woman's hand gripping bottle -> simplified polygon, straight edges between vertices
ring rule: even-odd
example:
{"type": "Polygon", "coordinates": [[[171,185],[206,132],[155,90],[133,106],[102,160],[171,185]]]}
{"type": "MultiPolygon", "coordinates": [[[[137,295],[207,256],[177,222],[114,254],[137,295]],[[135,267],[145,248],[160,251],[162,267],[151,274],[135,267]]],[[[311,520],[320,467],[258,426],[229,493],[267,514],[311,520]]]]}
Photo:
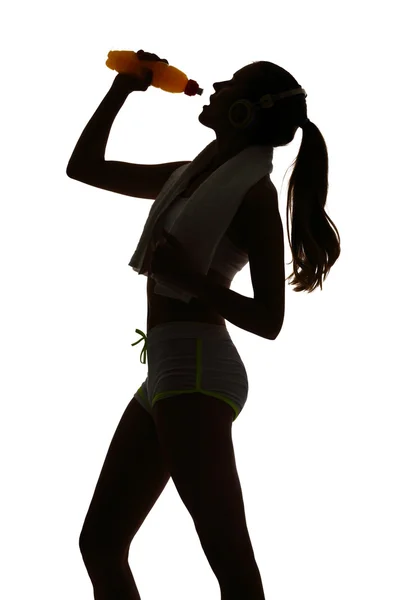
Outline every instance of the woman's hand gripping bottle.
{"type": "Polygon", "coordinates": [[[124,86],[131,91],[146,91],[150,85],[157,87],[172,93],[184,93],[189,96],[198,95],[202,95],[203,91],[199,86],[197,82],[188,78],[183,72],[170,65],[166,59],[160,59],[157,55],[140,50],[136,53],[133,51],[121,51],[115,50],[109,52],[106,66],[114,70],[119,71],[115,81],[124,86]]]}

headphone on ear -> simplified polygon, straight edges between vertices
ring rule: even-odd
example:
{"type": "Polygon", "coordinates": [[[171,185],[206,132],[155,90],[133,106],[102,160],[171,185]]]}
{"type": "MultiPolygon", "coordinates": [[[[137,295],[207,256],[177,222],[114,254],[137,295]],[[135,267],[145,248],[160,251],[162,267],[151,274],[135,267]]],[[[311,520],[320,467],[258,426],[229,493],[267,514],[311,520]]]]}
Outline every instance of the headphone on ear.
{"type": "MultiPolygon", "coordinates": [[[[256,110],[263,108],[271,108],[275,103],[281,99],[299,94],[303,94],[307,97],[306,91],[301,87],[277,94],[268,94],[261,97],[259,101],[253,102],[243,99],[234,102],[230,108],[228,114],[229,120],[233,127],[240,129],[246,128],[254,122],[256,114],[256,110]],[[245,106],[247,114],[243,121],[234,121],[232,113],[239,104],[245,106]]],[[[308,117],[304,123],[304,124],[308,121],[308,117]]]]}

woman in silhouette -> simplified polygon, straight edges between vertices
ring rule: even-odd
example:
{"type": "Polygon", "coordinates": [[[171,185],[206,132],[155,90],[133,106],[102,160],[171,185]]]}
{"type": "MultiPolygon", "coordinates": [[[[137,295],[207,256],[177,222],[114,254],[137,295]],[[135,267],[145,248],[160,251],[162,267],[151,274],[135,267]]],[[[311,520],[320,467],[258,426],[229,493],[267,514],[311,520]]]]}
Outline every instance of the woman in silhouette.
{"type": "MultiPolygon", "coordinates": [[[[93,585],[95,600],[141,600],[128,563],[130,544],[171,477],[191,516],[206,556],[220,586],[222,600],[264,600],[263,586],[247,528],[243,498],[235,461],[231,432],[232,424],[244,406],[248,390],[246,370],[226,329],[225,318],[236,325],[268,339],[275,340],[282,326],[284,313],[284,286],[283,233],[274,185],[267,179],[256,185],[242,203],[227,232],[230,243],[231,261],[239,268],[249,260],[256,297],[264,298],[262,290],[269,286],[262,312],[260,301],[242,297],[229,289],[232,278],[224,273],[225,264],[209,271],[207,288],[188,304],[154,293],[154,281],[148,277],[148,330],[149,376],[128,404],[113,437],[85,519],[79,541],[84,562],[93,585]],[[202,391],[190,390],[184,379],[195,373],[200,347],[202,351],[202,391]],[[213,393],[211,380],[219,376],[220,393],[213,393]],[[258,258],[258,249],[265,254],[265,261],[258,258]]],[[[289,184],[287,212],[293,215],[290,244],[293,257],[295,291],[314,291],[340,255],[340,235],[324,210],[328,187],[328,155],[324,138],[316,125],[307,120],[305,94],[299,94],[276,100],[268,110],[258,107],[257,102],[265,94],[278,94],[301,87],[289,73],[273,63],[255,62],[239,70],[230,80],[214,84],[216,93],[200,114],[199,121],[216,132],[216,155],[207,169],[190,181],[184,195],[188,196],[217,168],[249,145],[258,144],[280,147],[291,143],[299,126],[303,127],[302,141],[289,184]]],[[[118,75],[111,89],[84,130],[67,169],[69,176],[87,184],[138,197],[155,198],[174,169],[191,161],[161,165],[131,165],[104,160],[104,152],[112,122],[130,91],[147,89],[151,78],[145,84],[128,75],[118,75]]],[[[160,61],[156,55],[143,53],[142,57],[160,61]]],[[[148,265],[158,266],[153,254],[148,265]]]]}

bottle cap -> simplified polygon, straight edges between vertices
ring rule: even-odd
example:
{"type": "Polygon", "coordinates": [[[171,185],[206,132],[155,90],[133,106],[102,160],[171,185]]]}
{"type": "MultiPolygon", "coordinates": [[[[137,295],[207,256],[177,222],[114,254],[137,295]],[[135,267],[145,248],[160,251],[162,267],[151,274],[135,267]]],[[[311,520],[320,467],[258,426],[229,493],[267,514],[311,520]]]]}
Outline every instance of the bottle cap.
{"type": "Polygon", "coordinates": [[[198,95],[202,95],[204,90],[203,89],[199,87],[199,85],[196,81],[189,79],[186,85],[184,92],[187,95],[191,96],[198,95]]]}

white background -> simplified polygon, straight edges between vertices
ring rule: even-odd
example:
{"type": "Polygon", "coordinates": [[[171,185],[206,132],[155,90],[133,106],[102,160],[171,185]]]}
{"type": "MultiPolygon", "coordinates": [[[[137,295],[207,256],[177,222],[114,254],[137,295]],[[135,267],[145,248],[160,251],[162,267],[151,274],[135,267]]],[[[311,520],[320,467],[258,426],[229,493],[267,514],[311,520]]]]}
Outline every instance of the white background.
{"type": "MultiPolygon", "coordinates": [[[[12,6],[2,24],[2,174],[0,254],[1,258],[1,478],[0,535],[1,567],[0,596],[5,599],[89,600],[94,594],[79,551],[78,538],[111,438],[126,406],[146,376],[135,329],[146,330],[146,279],[128,267],[152,203],[84,185],[67,177],[66,166],[80,134],[110,88],[116,74],[105,66],[109,49],[144,49],[166,59],[204,87],[204,96],[189,97],[152,88],[129,96],[113,124],[105,159],[149,164],[192,159],[215,138],[213,131],[201,125],[197,117],[213,92],[212,83],[231,78],[234,72],[255,60],[269,60],[288,70],[306,90],[309,116],[322,132],[329,150],[329,193],[326,208],[342,237],[342,253],[320,291],[300,294],[287,287],[285,324],[276,342],[268,341],[228,324],[228,329],[247,367],[250,389],[246,407],[232,430],[252,542],[268,600],[399,600],[400,592],[399,392],[395,375],[399,354],[398,223],[399,219],[398,150],[398,32],[392,2],[379,2],[379,11],[367,3],[261,2],[235,6],[230,2],[168,3],[98,2],[83,0],[61,4],[38,2],[12,6]]],[[[219,599],[219,585],[203,553],[190,517],[171,480],[131,545],[130,562],[142,599],[219,599]]],[[[288,168],[298,153],[302,130],[288,147],[275,150],[272,178],[280,195],[280,210],[285,229],[286,276],[293,271],[286,227],[288,168]]],[[[235,279],[232,288],[246,296],[253,295],[248,265],[235,279]]]]}

